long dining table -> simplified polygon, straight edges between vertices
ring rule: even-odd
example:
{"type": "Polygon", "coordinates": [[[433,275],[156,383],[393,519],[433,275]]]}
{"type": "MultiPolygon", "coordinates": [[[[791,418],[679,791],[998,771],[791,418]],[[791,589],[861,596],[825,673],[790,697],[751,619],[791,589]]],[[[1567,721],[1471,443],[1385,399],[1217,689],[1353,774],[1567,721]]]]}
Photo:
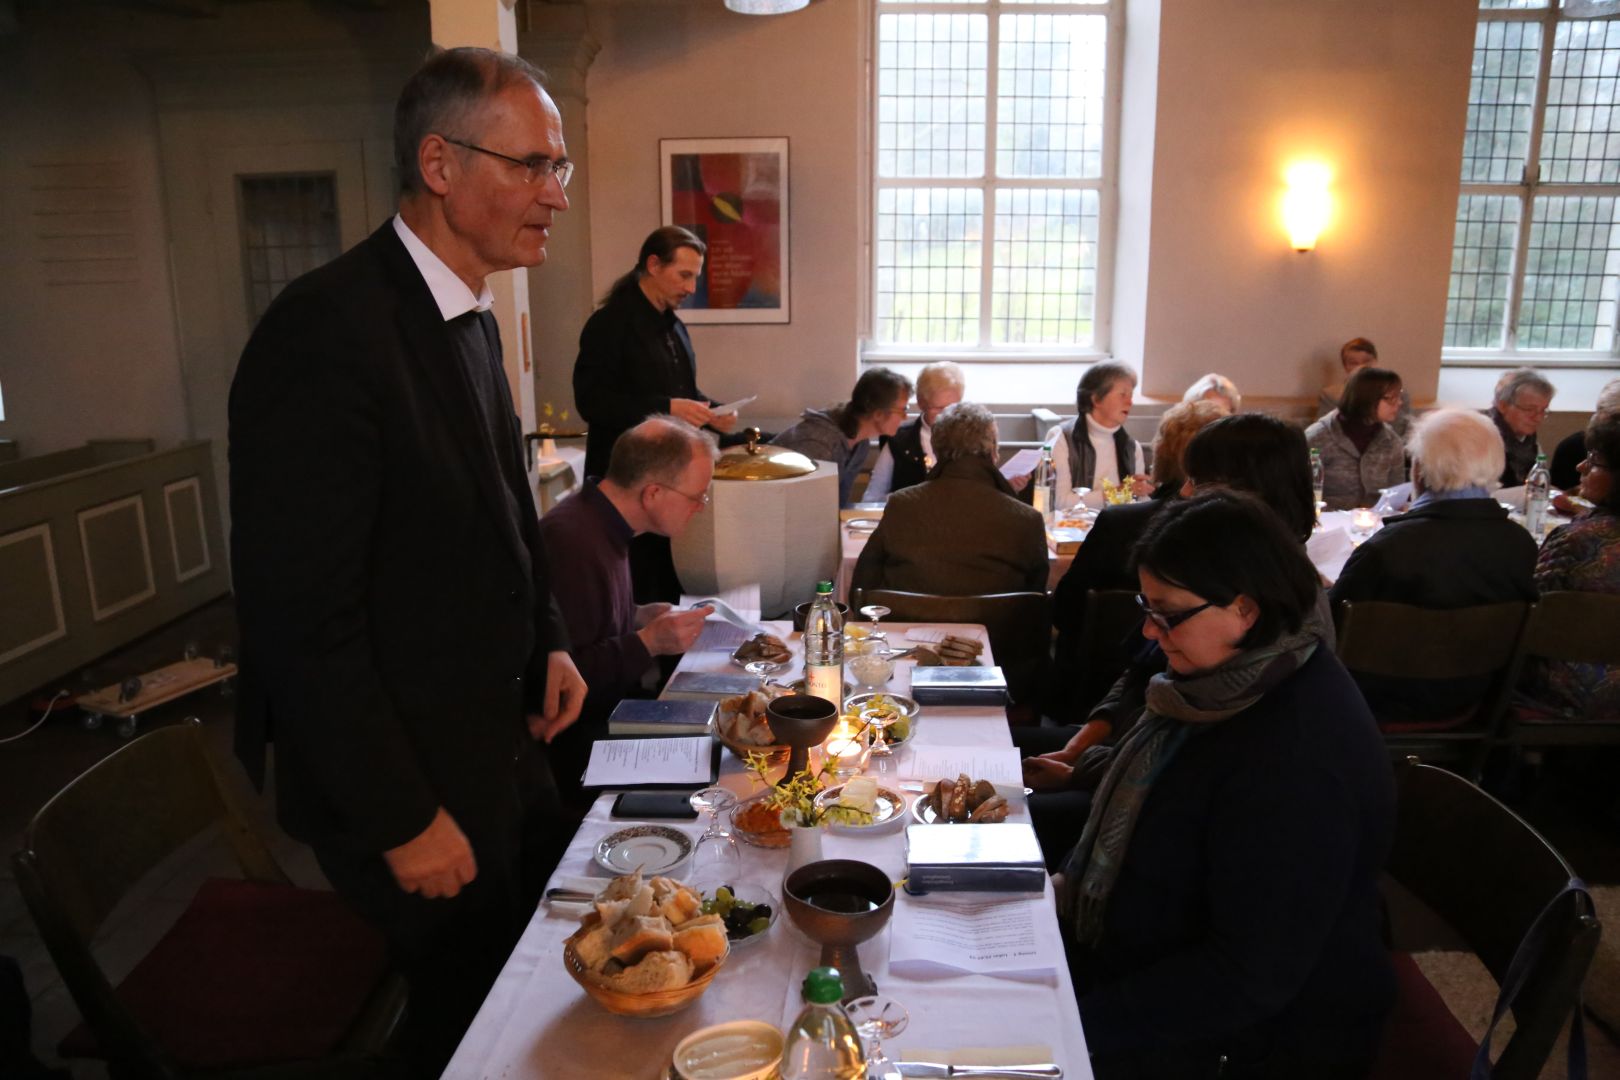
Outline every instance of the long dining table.
{"type": "MultiPolygon", "coordinates": [[[[659,1019],[630,1019],[610,1014],[585,994],[563,967],[563,942],[578,926],[578,912],[557,913],[541,904],[443,1075],[456,1080],[620,1080],[664,1080],[676,1042],[693,1030],[730,1020],[762,1020],[784,1030],[802,1008],[799,987],[820,953],[783,912],[764,938],[736,946],[705,994],[685,1011],[659,1019]]],[[[883,994],[899,1000],[909,1011],[909,1027],[884,1045],[896,1060],[910,1048],[967,1048],[1045,1045],[1070,1080],[1088,1080],[1092,1076],[1071,978],[1059,947],[1048,972],[1005,977],[973,973],[896,973],[888,965],[892,924],[860,949],[862,965],[883,994]]],[[[924,707],[910,740],[888,759],[875,759],[866,772],[886,784],[905,773],[910,755],[925,747],[1009,749],[1012,745],[1003,707],[924,707]]],[[[609,833],[637,822],[610,816],[614,792],[600,794],[569,846],[551,882],[578,885],[583,877],[605,886],[612,875],[594,864],[595,847],[609,833]]],[[[896,881],[905,874],[905,832],[903,828],[877,835],[824,834],[823,857],[858,859],[880,867],[896,881]]],[[[741,880],[765,883],[779,894],[788,852],[744,845],[741,880]]],[[[707,649],[686,653],[678,671],[735,671],[727,647],[707,649]]],[[[721,766],[721,783],[742,797],[760,789],[758,781],[727,750],[721,766]]],[[[802,645],[787,623],[766,623],[767,630],[788,641],[795,654],[791,669],[776,676],[786,682],[802,674],[802,645]]],[[[1048,941],[1061,942],[1049,881],[1044,903],[1034,905],[1048,941]]],[[[958,625],[945,628],[984,641],[983,663],[994,663],[983,627],[958,625]]],[[[899,694],[909,691],[911,663],[901,662],[888,689],[899,694]]],[[[702,832],[701,822],[679,823],[694,839],[702,832]]],[[[1012,820],[1027,820],[1028,808],[1016,803],[1012,820]]],[[[884,626],[895,642],[907,627],[884,626]]],[[[895,905],[913,902],[897,890],[895,905]]]]}

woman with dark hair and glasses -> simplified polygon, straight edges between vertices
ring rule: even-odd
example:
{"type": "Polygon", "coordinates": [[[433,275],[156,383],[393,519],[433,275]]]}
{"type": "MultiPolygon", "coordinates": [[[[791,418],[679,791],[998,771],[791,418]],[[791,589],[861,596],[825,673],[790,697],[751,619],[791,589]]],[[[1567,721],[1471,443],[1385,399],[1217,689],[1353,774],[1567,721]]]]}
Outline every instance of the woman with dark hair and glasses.
{"type": "MultiPolygon", "coordinates": [[[[1615,482],[1615,469],[1620,466],[1620,412],[1596,415],[1586,429],[1585,443],[1589,453],[1577,467],[1579,496],[1593,505],[1583,516],[1554,530],[1543,543],[1535,570],[1535,584],[1542,594],[1555,591],[1579,591],[1620,594],[1620,485],[1615,482]]],[[[1529,662],[1522,687],[1530,697],[1558,716],[1609,722],[1620,720],[1620,668],[1534,658],[1529,662]]]]}
{"type": "Polygon", "coordinates": [[[1211,1076],[1357,1078],[1367,1075],[1395,989],[1383,940],[1377,879],[1393,835],[1394,790],[1383,744],[1369,712],[1328,642],[1315,571],[1289,529],[1255,497],[1218,490],[1170,504],[1151,523],[1135,553],[1145,636],[1163,650],[1168,669],[1149,681],[1144,716],[1116,746],[1090,751],[1092,811],[1054,881],[1082,1018],[1098,1079],[1211,1076]]]}
{"type": "Polygon", "coordinates": [[[1354,371],[1347,381],[1337,409],[1312,424],[1305,432],[1309,446],[1320,451],[1325,473],[1323,499],[1329,510],[1373,506],[1382,489],[1401,484],[1406,478],[1405,445],[1391,425],[1401,409],[1402,385],[1399,375],[1386,369],[1365,366],[1354,371]]]}

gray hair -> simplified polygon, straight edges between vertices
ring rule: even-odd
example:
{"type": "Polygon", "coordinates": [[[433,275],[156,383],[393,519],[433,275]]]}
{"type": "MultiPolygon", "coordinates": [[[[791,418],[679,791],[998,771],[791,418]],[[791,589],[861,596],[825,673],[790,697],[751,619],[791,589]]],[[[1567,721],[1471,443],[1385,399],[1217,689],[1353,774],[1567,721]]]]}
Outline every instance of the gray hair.
{"type": "Polygon", "coordinates": [[[650,482],[671,485],[694,459],[705,456],[712,461],[719,455],[714,437],[684,421],[666,414],[656,414],[624,432],[614,442],[604,478],[618,488],[635,490],[650,482]]]}
{"type": "Polygon", "coordinates": [[[919,397],[925,394],[930,396],[939,391],[954,390],[960,393],[965,392],[965,374],[959,365],[950,361],[938,361],[926,365],[919,373],[914,387],[919,397]]]}
{"type": "Polygon", "coordinates": [[[1598,395],[1594,411],[1595,415],[1602,415],[1620,413],[1620,377],[1607,382],[1598,395]]]}
{"type": "Polygon", "coordinates": [[[1503,374],[1497,382],[1494,393],[1494,401],[1499,407],[1514,403],[1519,391],[1527,389],[1551,401],[1556,392],[1555,387],[1543,376],[1533,369],[1526,367],[1511,370],[1503,374]]]}
{"type": "Polygon", "coordinates": [[[1420,470],[1423,489],[1443,493],[1472,487],[1495,488],[1504,467],[1505,455],[1503,440],[1491,420],[1472,410],[1444,408],[1426,414],[1418,420],[1409,442],[1409,449],[1415,468],[1420,470]]]}
{"type": "Polygon", "coordinates": [[[421,193],[425,188],[417,156],[423,139],[434,133],[476,142],[483,136],[478,124],[479,108],[510,86],[525,81],[544,91],[544,74],[532,64],[518,55],[477,47],[462,47],[433,51],[404,86],[396,104],[393,133],[395,162],[402,194],[421,193]]]}
{"type": "Polygon", "coordinates": [[[1105,361],[1094,364],[1084,373],[1079,381],[1076,392],[1077,410],[1080,415],[1086,415],[1091,412],[1097,396],[1106,396],[1112,389],[1115,383],[1121,380],[1129,381],[1134,388],[1138,380],[1136,372],[1127,365],[1116,361],[1105,361]]]}
{"type": "Polygon", "coordinates": [[[996,424],[993,414],[982,404],[962,402],[952,405],[943,411],[932,427],[932,446],[937,459],[941,463],[965,457],[982,456],[994,460],[998,444],[996,424]]]}
{"type": "Polygon", "coordinates": [[[1191,402],[1204,399],[1206,395],[1212,392],[1226,401],[1229,413],[1235,414],[1241,411],[1241,395],[1231,379],[1216,373],[1209,373],[1194,382],[1184,394],[1183,402],[1191,402]]]}

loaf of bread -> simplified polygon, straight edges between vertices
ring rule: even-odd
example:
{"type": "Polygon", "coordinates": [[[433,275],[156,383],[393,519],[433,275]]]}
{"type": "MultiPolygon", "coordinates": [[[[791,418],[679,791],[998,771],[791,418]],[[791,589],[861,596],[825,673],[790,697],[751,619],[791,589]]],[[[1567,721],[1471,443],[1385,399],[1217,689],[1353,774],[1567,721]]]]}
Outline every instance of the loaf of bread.
{"type": "Polygon", "coordinates": [[[614,929],[609,951],[611,957],[629,966],[636,963],[649,952],[670,950],[673,946],[671,924],[660,916],[640,916],[621,920],[614,929]]]}
{"type": "Polygon", "coordinates": [[[675,931],[673,938],[675,948],[690,958],[695,971],[700,974],[719,962],[727,953],[729,945],[724,923],[720,916],[712,914],[689,920],[675,931]]]}
{"type": "Polygon", "coordinates": [[[620,992],[635,994],[648,993],[681,988],[691,980],[694,969],[692,961],[682,952],[668,949],[648,953],[636,963],[613,975],[599,974],[598,981],[620,992]]]}

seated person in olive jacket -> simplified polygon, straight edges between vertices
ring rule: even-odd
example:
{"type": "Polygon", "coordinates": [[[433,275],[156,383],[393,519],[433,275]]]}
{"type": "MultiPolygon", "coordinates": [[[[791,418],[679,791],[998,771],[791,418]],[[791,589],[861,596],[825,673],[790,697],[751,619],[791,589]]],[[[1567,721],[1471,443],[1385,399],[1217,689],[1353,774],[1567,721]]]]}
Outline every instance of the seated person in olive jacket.
{"type": "Polygon", "coordinates": [[[932,440],[938,463],[923,483],[892,493],[880,524],[859,556],[853,575],[852,590],[882,588],[939,595],[963,596],[1046,589],[1049,562],[1042,514],[1019,501],[996,466],[997,438],[994,418],[986,407],[975,404],[958,404],[946,410],[934,426],[932,440]]]}
{"type": "MultiPolygon", "coordinates": [[[[1532,601],[1538,596],[1533,580],[1537,549],[1527,530],[1512,521],[1490,494],[1503,468],[1504,446],[1491,421],[1472,411],[1443,408],[1420,418],[1410,442],[1414,499],[1407,513],[1393,516],[1351,555],[1329,595],[1336,608],[1345,602],[1389,601],[1439,610],[1505,602],[1532,601]]],[[[1488,689],[1489,679],[1397,679],[1356,674],[1356,679],[1380,723],[1442,724],[1467,712],[1488,689]]]]}

